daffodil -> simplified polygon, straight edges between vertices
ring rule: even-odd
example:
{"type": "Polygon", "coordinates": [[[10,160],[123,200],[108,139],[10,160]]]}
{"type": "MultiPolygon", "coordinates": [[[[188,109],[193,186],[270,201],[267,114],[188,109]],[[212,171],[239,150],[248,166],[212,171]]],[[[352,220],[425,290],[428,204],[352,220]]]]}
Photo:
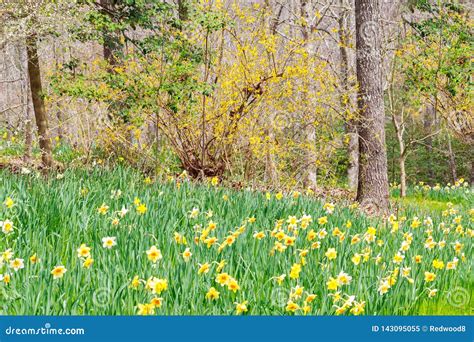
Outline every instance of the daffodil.
{"type": "Polygon", "coordinates": [[[301,265],[297,263],[294,263],[291,268],[290,273],[290,278],[293,279],[298,279],[301,271],[301,265]]]}
{"type": "Polygon", "coordinates": [[[108,207],[104,202],[97,210],[99,214],[104,215],[106,215],[109,209],[109,205],[108,207]]]}
{"type": "Polygon", "coordinates": [[[438,290],[436,289],[429,289],[428,293],[428,297],[431,298],[435,296],[437,294],[438,290]]]}
{"type": "Polygon", "coordinates": [[[433,260],[432,264],[435,269],[443,269],[444,267],[444,262],[441,260],[440,260],[437,259],[433,260]]]}
{"type": "Polygon", "coordinates": [[[168,289],[168,281],[165,279],[153,278],[149,285],[150,285],[151,289],[154,294],[160,294],[164,291],[168,289]]]}
{"type": "Polygon", "coordinates": [[[237,302],[233,304],[237,305],[236,306],[236,310],[237,314],[241,314],[247,312],[248,310],[248,306],[247,308],[248,302],[249,301],[244,301],[240,303],[237,302]]]}
{"type": "Polygon", "coordinates": [[[206,299],[213,300],[217,300],[219,298],[220,294],[219,290],[218,292],[214,287],[211,287],[206,294],[206,299]]]}
{"type": "Polygon", "coordinates": [[[153,245],[146,251],[147,257],[151,262],[155,263],[162,259],[162,254],[160,250],[154,245],[153,245]]]}
{"type": "Polygon", "coordinates": [[[318,218],[318,223],[319,225],[323,225],[327,224],[328,221],[327,216],[323,216],[323,217],[318,218]]]}
{"type": "Polygon", "coordinates": [[[1,255],[1,258],[0,259],[6,261],[10,260],[13,256],[13,251],[10,249],[6,249],[8,250],[3,251],[1,255]]]}
{"type": "Polygon", "coordinates": [[[184,252],[183,251],[182,256],[185,262],[188,262],[190,259],[192,255],[191,250],[190,252],[190,248],[186,248],[184,252]]]}
{"type": "Polygon", "coordinates": [[[279,285],[281,285],[285,278],[286,278],[286,274],[282,274],[282,275],[275,277],[276,280],[279,285]]]}
{"type": "Polygon", "coordinates": [[[90,256],[90,252],[91,248],[89,246],[88,248],[86,244],[81,244],[79,248],[77,250],[77,256],[80,258],[86,258],[90,256]]]}
{"type": "Polygon", "coordinates": [[[11,279],[11,278],[10,274],[4,274],[3,276],[2,274],[2,279],[1,279],[5,284],[9,284],[11,279]]]}
{"type": "Polygon", "coordinates": [[[221,285],[222,286],[227,285],[227,284],[231,278],[228,273],[223,272],[225,273],[219,273],[216,277],[215,281],[221,285]]]}
{"type": "Polygon", "coordinates": [[[325,256],[329,259],[327,260],[331,260],[336,259],[337,255],[337,252],[335,248],[330,248],[326,251],[325,256]]]}
{"type": "Polygon", "coordinates": [[[135,275],[133,279],[131,280],[130,285],[131,288],[136,289],[140,286],[140,279],[138,275],[135,275]]]}
{"type": "Polygon", "coordinates": [[[13,224],[13,222],[9,220],[2,221],[0,221],[0,226],[2,227],[2,231],[4,234],[8,234],[12,232],[14,227],[13,224]]]}
{"type": "Polygon", "coordinates": [[[199,208],[194,207],[189,213],[189,217],[193,219],[198,217],[199,213],[200,213],[199,208]]]}
{"type": "Polygon", "coordinates": [[[156,297],[152,298],[149,304],[153,306],[155,308],[160,308],[162,306],[163,302],[163,298],[159,297],[156,297]]]}
{"type": "Polygon", "coordinates": [[[144,203],[140,203],[140,204],[136,206],[136,210],[138,214],[142,215],[146,213],[147,211],[147,207],[144,203]]]}
{"type": "Polygon", "coordinates": [[[342,285],[349,285],[352,280],[352,277],[348,274],[343,271],[342,271],[338,274],[337,279],[337,281],[342,285]]]}
{"type": "Polygon", "coordinates": [[[153,315],[155,312],[155,305],[150,303],[146,303],[148,304],[138,304],[137,309],[138,307],[138,315],[153,315]]]}
{"type": "Polygon", "coordinates": [[[39,259],[36,254],[34,254],[29,258],[31,259],[29,259],[32,264],[35,264],[39,262],[39,259]]]}
{"type": "Polygon", "coordinates": [[[10,267],[14,269],[14,271],[18,271],[19,269],[23,269],[24,267],[24,260],[19,258],[16,258],[10,261],[10,267]]]}
{"type": "Polygon", "coordinates": [[[336,278],[330,277],[326,284],[328,290],[337,290],[340,285],[339,281],[336,278]]]}
{"type": "Polygon", "coordinates": [[[424,274],[424,278],[426,282],[433,282],[436,278],[436,274],[435,274],[431,272],[425,272],[424,274]]]}
{"type": "Polygon", "coordinates": [[[94,261],[94,259],[89,256],[89,257],[86,258],[83,262],[82,266],[85,268],[90,268],[92,265],[94,261]]]}
{"type": "Polygon", "coordinates": [[[294,301],[289,301],[287,304],[286,308],[285,309],[290,312],[294,312],[300,308],[298,304],[293,302],[294,301]]]}
{"type": "Polygon", "coordinates": [[[3,203],[8,209],[11,209],[14,205],[15,204],[12,198],[10,197],[6,197],[6,198],[3,203]]]}
{"type": "Polygon", "coordinates": [[[103,238],[102,239],[102,244],[104,248],[110,249],[116,245],[117,244],[116,239],[116,237],[105,237],[103,238]]]}
{"type": "Polygon", "coordinates": [[[51,275],[52,273],[54,279],[57,279],[62,278],[67,271],[67,270],[64,266],[60,265],[56,266],[55,266],[51,272],[51,275]]]}

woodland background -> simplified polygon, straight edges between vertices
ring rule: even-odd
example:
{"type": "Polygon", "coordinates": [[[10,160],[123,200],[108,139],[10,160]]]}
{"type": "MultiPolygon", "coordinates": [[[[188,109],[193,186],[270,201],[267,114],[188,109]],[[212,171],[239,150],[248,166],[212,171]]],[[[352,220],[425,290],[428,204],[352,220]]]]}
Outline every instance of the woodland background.
{"type": "MultiPolygon", "coordinates": [[[[98,162],[127,163],[156,176],[186,172],[195,178],[217,177],[237,186],[246,185],[271,189],[282,188],[357,187],[360,135],[358,131],[361,106],[357,106],[358,89],[355,9],[362,2],[349,0],[255,0],[251,1],[215,0],[95,0],[53,1],[3,0],[0,5],[0,125],[4,141],[1,152],[3,163],[37,164],[42,151],[42,167],[66,167],[98,162]],[[35,109],[34,96],[42,103],[35,109]]],[[[385,129],[388,176],[390,183],[455,183],[460,177],[474,183],[472,94],[473,42],[472,9],[469,1],[430,0],[405,0],[401,1],[361,1],[378,7],[379,17],[358,27],[360,36],[377,47],[383,95],[383,124],[385,129]]]]}

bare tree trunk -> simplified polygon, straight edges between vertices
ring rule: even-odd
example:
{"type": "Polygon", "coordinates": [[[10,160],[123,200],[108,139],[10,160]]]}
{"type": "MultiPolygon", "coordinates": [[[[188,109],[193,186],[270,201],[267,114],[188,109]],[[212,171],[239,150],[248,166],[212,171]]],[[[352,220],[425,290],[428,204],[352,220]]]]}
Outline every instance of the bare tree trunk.
{"type": "MultiPolygon", "coordinates": [[[[397,139],[399,146],[399,155],[398,159],[400,171],[400,197],[406,197],[406,170],[405,165],[407,154],[407,149],[405,145],[404,139],[405,127],[403,109],[399,117],[394,113],[394,109],[391,107],[391,113],[392,121],[394,126],[397,139]]],[[[389,102],[392,103],[392,101],[389,102]]]]}
{"type": "MultiPolygon", "coordinates": [[[[340,0],[340,5],[342,9],[338,20],[339,26],[339,40],[341,62],[340,63],[340,74],[343,94],[340,94],[340,100],[341,106],[345,111],[347,115],[350,112],[353,100],[350,93],[349,76],[350,69],[349,66],[349,53],[348,49],[350,36],[349,21],[349,3],[344,0],[340,0]]],[[[349,139],[347,149],[349,162],[347,172],[349,189],[357,190],[359,161],[359,152],[357,126],[353,119],[349,118],[345,125],[345,129],[349,139]]]]}
{"type": "MultiPolygon", "coordinates": [[[[423,122],[424,130],[426,135],[430,134],[432,131],[433,122],[436,115],[436,110],[435,105],[428,102],[426,109],[424,113],[423,122]]],[[[432,164],[433,144],[433,140],[430,135],[425,141],[425,146],[428,157],[428,177],[431,182],[435,178],[434,169],[432,164]]]]}
{"type": "Polygon", "coordinates": [[[402,198],[406,197],[406,174],[405,163],[406,157],[404,156],[400,156],[399,158],[400,178],[400,197],[402,198]]]}
{"type": "MultiPolygon", "coordinates": [[[[266,124],[265,135],[269,137],[268,142],[266,142],[265,151],[265,170],[264,179],[265,183],[270,184],[275,187],[278,186],[278,176],[277,169],[275,163],[275,158],[270,147],[270,144],[274,143],[275,137],[274,129],[273,125],[275,120],[275,114],[273,111],[269,113],[268,121],[266,124]]],[[[275,14],[270,17],[268,24],[271,35],[275,35],[278,27],[280,18],[282,11],[283,6],[280,6],[279,10],[275,14]]],[[[264,2],[266,10],[271,11],[270,2],[267,0],[264,2]]]]}
{"type": "MultiPolygon", "coordinates": [[[[313,150],[316,145],[316,128],[312,122],[307,125],[305,132],[305,138],[309,146],[305,152],[305,161],[306,169],[305,167],[304,177],[303,181],[305,188],[316,188],[317,184],[317,168],[315,162],[315,154],[313,150]]],[[[310,37],[311,27],[309,27],[310,21],[310,12],[308,0],[301,0],[300,5],[300,14],[303,19],[304,17],[304,23],[302,29],[303,38],[306,50],[309,56],[312,53],[309,42],[310,37]]],[[[305,94],[302,95],[305,97],[301,100],[307,102],[305,94]]]]}
{"type": "Polygon", "coordinates": [[[405,166],[406,156],[405,154],[401,154],[399,158],[400,178],[400,197],[406,197],[406,170],[405,166]]]}
{"type": "Polygon", "coordinates": [[[33,136],[32,127],[32,118],[34,115],[34,110],[32,102],[32,95],[30,87],[30,82],[28,74],[28,58],[26,48],[26,46],[21,46],[19,49],[20,68],[22,76],[21,87],[22,89],[25,112],[24,140],[24,150],[23,161],[27,164],[31,163],[32,151],[33,136]]]}
{"type": "Polygon", "coordinates": [[[58,123],[58,127],[57,130],[58,138],[62,141],[65,135],[65,130],[63,125],[64,125],[63,121],[63,117],[62,113],[60,109],[59,108],[56,114],[56,115],[58,123]]]}
{"type": "Polygon", "coordinates": [[[314,189],[317,185],[317,168],[315,162],[315,157],[314,152],[312,148],[316,145],[316,130],[313,124],[310,124],[306,129],[306,139],[311,147],[311,148],[307,149],[305,157],[306,173],[304,180],[304,184],[305,188],[309,188],[314,189]]]}
{"type": "Polygon", "coordinates": [[[471,187],[474,187],[474,160],[471,160],[470,181],[471,187]]]}
{"type": "Polygon", "coordinates": [[[456,165],[455,156],[454,152],[452,148],[451,137],[448,131],[447,135],[448,145],[448,160],[451,174],[453,182],[456,182],[457,180],[457,170],[456,165]]]}
{"type": "Polygon", "coordinates": [[[31,120],[29,115],[29,111],[28,108],[26,112],[27,116],[25,124],[25,132],[24,130],[25,138],[25,143],[23,159],[25,163],[29,164],[31,161],[32,147],[32,127],[31,120]]]}
{"type": "Polygon", "coordinates": [[[189,5],[188,0],[178,0],[178,16],[181,21],[187,21],[189,17],[189,5]]]}
{"type": "Polygon", "coordinates": [[[39,146],[41,150],[42,163],[45,168],[51,168],[53,165],[52,148],[48,130],[48,121],[43,99],[42,90],[41,75],[37,50],[37,42],[35,36],[31,36],[27,40],[28,71],[33,104],[39,140],[39,146]]]}
{"type": "MultiPolygon", "coordinates": [[[[120,44],[118,36],[116,32],[104,32],[103,53],[104,59],[108,62],[111,67],[115,66],[117,63],[117,55],[116,57],[117,52],[120,48],[120,44]]],[[[107,11],[112,10],[112,5],[111,0],[100,0],[100,5],[103,9],[103,14],[111,16],[107,11]]]]}
{"type": "Polygon", "coordinates": [[[275,116],[273,112],[271,112],[268,120],[267,127],[265,130],[265,134],[269,137],[268,142],[266,142],[265,151],[265,175],[264,177],[265,183],[270,184],[273,186],[277,186],[278,180],[273,153],[272,152],[270,146],[275,139],[272,125],[275,119],[275,116]]]}
{"type": "Polygon", "coordinates": [[[378,1],[370,0],[358,0],[355,5],[356,21],[357,67],[357,78],[359,86],[358,102],[359,116],[358,121],[359,143],[359,175],[357,195],[357,200],[365,211],[369,213],[380,213],[388,211],[389,193],[384,121],[385,117],[382,83],[382,73],[381,44],[379,24],[380,10],[378,1]]]}

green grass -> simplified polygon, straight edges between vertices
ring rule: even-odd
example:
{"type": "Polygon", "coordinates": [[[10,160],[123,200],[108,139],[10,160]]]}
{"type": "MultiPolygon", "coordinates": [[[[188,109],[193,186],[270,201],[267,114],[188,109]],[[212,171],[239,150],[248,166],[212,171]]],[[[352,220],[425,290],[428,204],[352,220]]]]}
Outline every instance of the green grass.
{"type": "MultiPolygon", "coordinates": [[[[318,218],[326,215],[321,202],[305,197],[266,200],[265,194],[249,191],[234,191],[223,188],[181,182],[178,188],[176,182],[145,184],[143,176],[129,169],[118,167],[112,169],[68,170],[60,180],[53,175],[46,179],[36,175],[16,175],[0,171],[0,200],[10,196],[16,203],[11,209],[0,206],[0,220],[13,220],[15,228],[8,236],[0,232],[0,251],[12,248],[15,257],[24,259],[25,268],[14,272],[5,261],[0,273],[11,274],[11,283],[0,283],[0,314],[56,315],[87,314],[134,315],[139,303],[147,303],[155,296],[142,285],[137,289],[130,288],[130,281],[136,275],[145,280],[152,276],[168,279],[169,289],[160,294],[164,306],[155,310],[156,314],[185,315],[189,314],[220,315],[235,314],[235,302],[248,301],[248,314],[293,314],[285,310],[291,289],[298,285],[304,287],[304,292],[318,294],[311,306],[310,314],[336,314],[331,291],[327,289],[326,282],[343,270],[354,278],[351,283],[340,288],[343,298],[354,294],[357,302],[365,302],[365,314],[395,315],[400,314],[471,314],[470,302],[460,307],[450,305],[446,298],[449,291],[456,287],[465,288],[472,295],[471,255],[472,247],[468,229],[472,229],[467,206],[462,203],[457,206],[462,216],[463,234],[456,233],[454,225],[446,236],[438,226],[442,221],[449,227],[454,216],[443,217],[439,210],[418,210],[416,205],[406,207],[407,220],[396,233],[391,233],[389,224],[379,219],[369,219],[352,209],[337,207],[324,226],[318,225],[318,218]],[[282,253],[270,254],[276,239],[270,236],[276,221],[294,215],[300,218],[305,214],[312,215],[313,221],[305,231],[301,226],[295,244],[282,253]],[[244,224],[246,228],[233,244],[219,252],[217,244],[208,249],[204,243],[195,244],[194,238],[200,234],[194,227],[197,223],[206,226],[211,219],[218,225],[213,234],[222,242],[229,233],[244,224]],[[432,234],[435,241],[446,240],[446,248],[424,249],[427,227],[410,228],[411,217],[418,216],[422,219],[429,212],[435,225],[432,234]],[[381,278],[389,276],[396,267],[411,267],[410,277],[414,279],[413,285],[399,275],[388,293],[382,296],[377,291],[381,278]],[[234,293],[216,283],[216,263],[224,259],[227,263],[223,270],[239,281],[240,290],[234,293]],[[462,242],[466,260],[460,260],[456,270],[433,270],[432,259],[439,259],[446,263],[457,256],[452,245],[456,241],[462,242]],[[391,261],[404,239],[403,232],[413,232],[413,242],[402,264],[396,265],[391,261]],[[351,246],[351,237],[356,234],[363,235],[371,224],[377,229],[376,240],[384,240],[383,244],[360,242],[351,246]],[[84,269],[76,251],[83,242],[90,247],[94,263],[90,269],[84,269]],[[321,247],[313,250],[306,236],[311,229],[318,230],[325,228],[329,235],[320,241],[321,247]],[[302,262],[298,252],[303,249],[308,251],[299,279],[290,279],[289,274],[292,264],[302,262]],[[154,244],[162,251],[163,259],[154,266],[147,258],[146,251],[154,244]],[[369,260],[357,266],[350,260],[354,254],[366,252],[370,248],[369,260]],[[68,270],[63,278],[54,280],[50,272],[57,265],[64,265],[68,270]],[[110,250],[103,248],[101,239],[107,236],[117,236],[117,245],[110,250]],[[112,220],[124,205],[130,210],[117,227],[112,224],[112,220]],[[211,285],[220,292],[220,299],[211,302],[204,297],[211,285]],[[143,216],[138,214],[133,203],[135,196],[147,205],[147,211],[143,216]],[[424,282],[424,271],[434,271],[437,275],[436,281],[428,284],[424,282]],[[207,262],[213,266],[208,274],[198,275],[198,265],[207,262]],[[186,246],[177,244],[173,238],[176,231],[187,238],[186,246]],[[331,246],[337,250],[337,258],[328,262],[325,253],[331,246]],[[341,242],[332,233],[335,227],[346,233],[346,239],[341,242]],[[202,213],[195,219],[189,218],[188,211],[197,206],[202,213]],[[184,261],[182,254],[187,246],[193,252],[189,262],[184,261]],[[106,215],[100,215],[97,210],[104,203],[111,207],[106,215]],[[254,231],[266,231],[266,237],[260,241],[253,237],[254,231]],[[111,191],[119,188],[123,193],[119,199],[111,199],[111,191]],[[433,298],[426,297],[428,288],[438,288],[438,294],[433,298]],[[41,261],[33,265],[28,259],[35,253],[41,261]],[[281,285],[271,278],[287,274],[281,285]],[[424,260],[417,265],[412,259],[419,253],[424,260]],[[352,220],[352,228],[345,228],[346,220],[352,220]],[[379,253],[383,260],[377,264],[374,259],[379,253]],[[213,210],[212,218],[207,218],[204,213],[213,210]],[[256,217],[256,223],[247,222],[248,217],[256,217]],[[87,195],[81,195],[81,189],[88,189],[87,195]]],[[[294,299],[301,307],[305,298],[294,299]]],[[[290,235],[286,222],[282,227],[290,235]]]]}

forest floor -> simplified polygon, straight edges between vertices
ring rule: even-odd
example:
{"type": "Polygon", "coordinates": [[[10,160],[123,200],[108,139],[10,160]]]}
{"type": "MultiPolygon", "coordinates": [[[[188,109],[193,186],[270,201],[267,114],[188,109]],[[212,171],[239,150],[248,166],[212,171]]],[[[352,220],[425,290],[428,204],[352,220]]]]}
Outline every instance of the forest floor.
{"type": "Polygon", "coordinates": [[[96,167],[90,170],[74,169],[45,177],[33,172],[13,173],[7,170],[0,170],[0,225],[2,229],[0,244],[0,314],[53,314],[58,315],[105,314],[116,315],[151,314],[202,315],[255,314],[274,315],[293,314],[330,315],[337,314],[402,315],[431,314],[472,315],[473,282],[471,263],[474,210],[472,189],[461,186],[434,190],[423,185],[410,188],[407,198],[400,200],[393,189],[392,214],[389,218],[369,218],[360,213],[355,205],[346,205],[299,194],[273,193],[231,189],[211,184],[194,184],[188,180],[170,177],[167,182],[154,181],[128,168],[96,167]]]}

